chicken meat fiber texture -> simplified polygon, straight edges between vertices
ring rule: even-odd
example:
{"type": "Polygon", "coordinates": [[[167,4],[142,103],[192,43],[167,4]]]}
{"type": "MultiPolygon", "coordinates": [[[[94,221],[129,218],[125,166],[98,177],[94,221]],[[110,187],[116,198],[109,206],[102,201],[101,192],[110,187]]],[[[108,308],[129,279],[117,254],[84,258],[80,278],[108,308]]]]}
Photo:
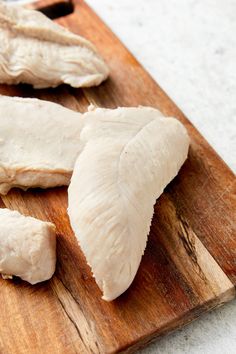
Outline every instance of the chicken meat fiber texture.
{"type": "Polygon", "coordinates": [[[162,193],[167,184],[175,177],[187,157],[189,145],[189,138],[185,128],[180,122],[173,118],[164,118],[158,110],[146,107],[138,108],[96,109],[84,114],[86,122],[80,136],[81,142],[84,146],[77,159],[68,192],[69,201],[68,212],[73,230],[91,268],[96,281],[103,294],[103,299],[109,301],[113,300],[123,293],[131,284],[135,276],[145,249],[152,219],[156,200],[162,193]]]}
{"type": "Polygon", "coordinates": [[[108,67],[95,48],[90,42],[82,37],[72,33],[68,30],[50,20],[40,12],[33,10],[29,10],[19,6],[13,6],[0,1],[0,83],[11,84],[25,83],[30,84],[35,88],[55,87],[63,83],[69,84],[74,87],[88,87],[98,85],[107,78],[109,71],[108,67]]]}
{"type": "Polygon", "coordinates": [[[34,218],[21,215],[19,212],[6,209],[0,209],[0,222],[1,226],[0,231],[0,272],[4,278],[11,278],[13,274],[32,284],[35,284],[50,279],[54,273],[56,264],[56,243],[55,226],[51,223],[38,220],[34,218]]]}
{"type": "Polygon", "coordinates": [[[69,184],[75,161],[82,147],[80,143],[80,135],[83,124],[82,114],[73,111],[51,102],[28,98],[0,96],[0,194],[6,194],[12,187],[18,187],[25,189],[32,187],[36,187],[47,188],[69,184]]]}

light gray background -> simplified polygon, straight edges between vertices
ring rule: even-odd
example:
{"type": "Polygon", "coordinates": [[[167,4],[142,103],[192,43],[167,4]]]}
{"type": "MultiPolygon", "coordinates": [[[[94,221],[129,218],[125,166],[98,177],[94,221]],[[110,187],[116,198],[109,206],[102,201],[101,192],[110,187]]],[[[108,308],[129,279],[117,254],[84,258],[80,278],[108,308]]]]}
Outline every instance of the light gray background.
{"type": "MultiPolygon", "coordinates": [[[[151,74],[160,85],[177,104],[230,167],[236,172],[236,0],[106,0],[86,0],[90,4],[151,74]]],[[[143,350],[141,354],[152,354],[156,353],[167,354],[236,354],[236,300],[223,307],[205,315],[183,329],[161,339],[143,350]]]]}

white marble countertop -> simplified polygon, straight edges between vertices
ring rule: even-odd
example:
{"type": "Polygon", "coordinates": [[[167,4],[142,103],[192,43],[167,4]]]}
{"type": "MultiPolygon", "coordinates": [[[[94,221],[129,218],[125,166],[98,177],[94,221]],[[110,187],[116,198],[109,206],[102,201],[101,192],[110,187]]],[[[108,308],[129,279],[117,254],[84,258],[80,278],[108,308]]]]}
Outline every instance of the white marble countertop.
{"type": "MultiPolygon", "coordinates": [[[[106,0],[86,0],[90,4],[151,74],[159,84],[176,103],[231,168],[236,172],[236,19],[236,0],[120,0],[116,1],[106,0]]],[[[152,354],[156,353],[165,354],[236,354],[236,300],[205,315],[183,329],[161,339],[143,350],[141,354],[152,354]]]]}

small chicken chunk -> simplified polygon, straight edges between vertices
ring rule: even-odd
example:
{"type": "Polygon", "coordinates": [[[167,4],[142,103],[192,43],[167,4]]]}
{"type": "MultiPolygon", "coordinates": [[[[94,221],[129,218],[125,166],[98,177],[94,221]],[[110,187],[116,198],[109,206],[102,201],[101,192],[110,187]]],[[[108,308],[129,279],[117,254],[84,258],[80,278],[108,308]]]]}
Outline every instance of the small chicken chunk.
{"type": "Polygon", "coordinates": [[[18,212],[7,209],[0,209],[0,272],[5,279],[9,279],[14,275],[32,284],[35,284],[50,279],[54,273],[56,262],[56,240],[55,227],[52,223],[44,222],[34,218],[24,216],[18,212]]]}

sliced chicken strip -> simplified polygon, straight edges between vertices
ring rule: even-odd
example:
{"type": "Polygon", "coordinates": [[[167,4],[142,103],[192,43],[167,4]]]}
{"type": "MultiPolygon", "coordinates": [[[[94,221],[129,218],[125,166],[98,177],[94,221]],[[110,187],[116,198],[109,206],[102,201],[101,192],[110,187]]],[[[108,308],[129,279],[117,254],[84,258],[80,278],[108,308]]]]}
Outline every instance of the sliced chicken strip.
{"type": "Polygon", "coordinates": [[[29,10],[19,6],[13,6],[0,1],[0,83],[12,84],[25,83],[30,84],[37,88],[55,87],[63,83],[69,84],[74,87],[86,87],[98,85],[107,78],[109,71],[107,66],[93,45],[85,39],[72,33],[61,26],[53,22],[40,12],[33,10],[29,10]]]}
{"type": "Polygon", "coordinates": [[[36,99],[0,96],[0,194],[6,194],[12,187],[19,187],[25,189],[32,187],[40,187],[45,188],[65,185],[69,184],[75,161],[81,149],[80,140],[80,133],[83,125],[82,114],[72,111],[57,104],[36,99]]]}
{"type": "Polygon", "coordinates": [[[96,109],[84,115],[86,119],[86,125],[81,134],[81,139],[85,145],[77,160],[69,189],[69,206],[68,211],[72,227],[94,275],[96,281],[103,293],[103,299],[109,301],[113,300],[125,291],[131,284],[137,271],[146,246],[147,238],[149,232],[156,200],[162,193],[167,184],[175,177],[187,157],[189,144],[189,137],[183,125],[176,119],[162,117],[159,111],[151,108],[139,107],[141,108],[119,108],[115,110],[96,109]]]}
{"type": "Polygon", "coordinates": [[[55,226],[51,223],[38,220],[34,218],[21,215],[19,212],[6,209],[0,209],[0,272],[4,278],[10,278],[14,275],[32,284],[35,284],[50,279],[54,273],[56,262],[56,245],[55,226]]]}

